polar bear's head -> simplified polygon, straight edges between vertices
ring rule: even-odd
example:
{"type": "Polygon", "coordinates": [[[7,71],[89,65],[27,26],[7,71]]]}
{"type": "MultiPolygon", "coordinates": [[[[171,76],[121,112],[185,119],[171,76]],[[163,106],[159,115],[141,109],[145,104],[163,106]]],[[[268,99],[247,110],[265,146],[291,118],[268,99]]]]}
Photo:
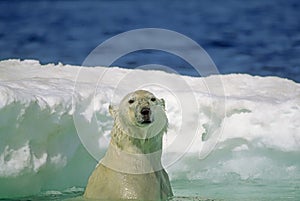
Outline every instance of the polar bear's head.
{"type": "Polygon", "coordinates": [[[109,109],[110,113],[114,119],[117,126],[128,134],[137,138],[150,138],[158,134],[165,132],[168,124],[167,117],[165,113],[165,103],[163,99],[158,99],[151,93],[147,91],[143,90],[140,90],[130,93],[124,97],[118,106],[112,106],[110,105],[109,109]]]}

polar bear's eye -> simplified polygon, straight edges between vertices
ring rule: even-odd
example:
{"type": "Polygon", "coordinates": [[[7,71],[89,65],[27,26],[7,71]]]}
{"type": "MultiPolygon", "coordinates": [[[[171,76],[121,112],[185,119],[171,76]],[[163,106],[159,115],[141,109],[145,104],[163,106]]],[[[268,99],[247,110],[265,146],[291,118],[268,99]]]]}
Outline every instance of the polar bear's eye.
{"type": "Polygon", "coordinates": [[[155,99],[154,97],[150,99],[152,102],[156,101],[156,97],[155,99]]]}
{"type": "Polygon", "coordinates": [[[134,99],[131,99],[127,102],[130,104],[134,103],[134,99]]]}

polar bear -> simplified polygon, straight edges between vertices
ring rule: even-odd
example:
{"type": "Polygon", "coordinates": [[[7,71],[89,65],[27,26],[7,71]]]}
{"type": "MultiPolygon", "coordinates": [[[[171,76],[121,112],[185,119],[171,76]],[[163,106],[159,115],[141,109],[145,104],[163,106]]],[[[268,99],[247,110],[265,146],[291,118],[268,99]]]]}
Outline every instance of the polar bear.
{"type": "Polygon", "coordinates": [[[165,112],[165,107],[164,100],[156,98],[152,93],[144,90],[139,90],[129,94],[124,97],[118,106],[109,106],[110,113],[114,119],[114,125],[111,134],[111,140],[107,151],[104,157],[99,163],[89,179],[84,195],[85,198],[90,198],[100,200],[142,200],[153,201],[166,200],[173,195],[168,175],[161,164],[162,144],[162,140],[163,134],[167,131],[168,121],[165,112]]]}

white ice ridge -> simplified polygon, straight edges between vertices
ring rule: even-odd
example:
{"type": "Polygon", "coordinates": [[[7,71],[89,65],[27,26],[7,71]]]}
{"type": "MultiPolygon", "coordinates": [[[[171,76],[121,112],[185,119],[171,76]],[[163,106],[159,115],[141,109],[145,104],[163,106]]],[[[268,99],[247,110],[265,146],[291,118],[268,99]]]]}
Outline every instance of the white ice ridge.
{"type": "MultiPolygon", "coordinates": [[[[167,153],[180,152],[198,153],[200,148],[209,141],[215,131],[221,131],[216,149],[221,149],[231,147],[231,152],[241,152],[253,149],[275,150],[281,153],[300,152],[300,84],[278,77],[262,77],[243,74],[216,75],[203,78],[183,76],[159,71],[132,70],[115,67],[84,67],[59,64],[40,65],[39,61],[29,60],[6,60],[0,62],[0,197],[15,195],[15,191],[22,195],[36,193],[42,190],[59,190],[77,186],[84,187],[88,176],[96,163],[84,148],[83,143],[90,148],[89,152],[96,153],[107,146],[109,132],[112,126],[112,119],[108,112],[108,104],[116,103],[127,93],[138,88],[144,88],[153,92],[157,97],[165,99],[167,115],[169,119],[169,131],[163,143],[167,153]],[[194,135],[191,144],[185,150],[175,148],[172,143],[176,144],[177,134],[182,125],[185,133],[194,135]],[[188,97],[190,92],[195,99],[195,105],[188,105],[184,97],[188,97]],[[193,119],[199,126],[195,132],[193,125],[189,127],[189,122],[193,123],[193,119]],[[151,78],[155,78],[152,83],[140,84],[151,78]],[[30,185],[30,189],[21,190],[25,184],[30,185]],[[225,114],[222,108],[223,103],[225,107],[225,114]],[[216,84],[221,80],[222,86],[216,84]],[[184,110],[190,111],[187,115],[184,110]]],[[[99,155],[103,155],[103,150],[99,155]]]]}

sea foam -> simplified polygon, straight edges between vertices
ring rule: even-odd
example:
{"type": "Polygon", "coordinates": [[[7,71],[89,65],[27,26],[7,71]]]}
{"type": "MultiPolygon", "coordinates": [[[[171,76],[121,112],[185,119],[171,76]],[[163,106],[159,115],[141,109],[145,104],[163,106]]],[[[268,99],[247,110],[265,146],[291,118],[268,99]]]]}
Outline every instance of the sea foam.
{"type": "Polygon", "coordinates": [[[184,76],[157,71],[133,70],[111,67],[97,67],[91,68],[58,64],[41,65],[37,60],[5,60],[0,63],[0,197],[11,197],[37,194],[42,191],[62,191],[71,187],[85,187],[88,177],[105,152],[109,139],[109,134],[113,121],[108,112],[108,105],[117,103],[126,93],[136,89],[135,83],[142,83],[146,77],[154,77],[154,83],[140,87],[150,90],[158,97],[164,98],[166,102],[166,110],[169,121],[168,133],[164,139],[164,152],[163,159],[172,180],[181,179],[194,180],[199,179],[218,182],[235,178],[242,179],[300,179],[300,84],[283,78],[250,76],[245,74],[213,75],[205,78],[184,76]],[[189,97],[191,92],[195,101],[195,105],[186,105],[181,97],[189,97]],[[189,140],[186,144],[177,136],[181,129],[189,140]],[[189,126],[196,121],[197,127],[189,126]],[[161,80],[165,81],[159,85],[155,83],[161,80]],[[221,81],[222,85],[213,85],[221,81]]]}

